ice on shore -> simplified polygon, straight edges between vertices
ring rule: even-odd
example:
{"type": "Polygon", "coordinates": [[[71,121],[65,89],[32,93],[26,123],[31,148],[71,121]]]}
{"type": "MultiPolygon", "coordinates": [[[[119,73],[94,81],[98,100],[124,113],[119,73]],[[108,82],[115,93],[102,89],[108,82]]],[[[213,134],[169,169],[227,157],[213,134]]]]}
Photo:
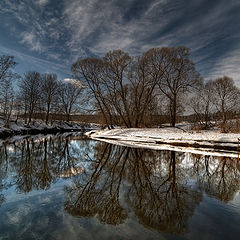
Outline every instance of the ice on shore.
{"type": "Polygon", "coordinates": [[[238,157],[240,134],[230,133],[222,133],[215,131],[201,131],[203,132],[186,131],[176,128],[169,127],[167,128],[130,128],[132,129],[121,128],[109,130],[100,130],[87,132],[86,135],[93,139],[105,141],[116,144],[135,147],[141,147],[154,149],[159,150],[165,149],[168,150],[174,150],[188,152],[192,152],[202,154],[225,156],[238,157]]]}

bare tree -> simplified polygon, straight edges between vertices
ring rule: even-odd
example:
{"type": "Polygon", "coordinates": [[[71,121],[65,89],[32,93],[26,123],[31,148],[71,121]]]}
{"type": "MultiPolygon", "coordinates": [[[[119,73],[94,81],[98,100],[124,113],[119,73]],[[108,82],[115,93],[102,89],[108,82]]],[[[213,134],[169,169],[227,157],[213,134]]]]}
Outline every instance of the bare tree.
{"type": "Polygon", "coordinates": [[[17,64],[14,60],[14,56],[7,56],[4,55],[0,56],[0,103],[4,118],[5,118],[5,127],[9,127],[9,122],[12,112],[14,100],[14,91],[12,86],[12,82],[18,78],[20,77],[17,74],[12,71],[16,64],[17,64]]]}
{"type": "Polygon", "coordinates": [[[104,118],[106,123],[110,127],[115,124],[122,124],[128,127],[138,127],[143,125],[147,115],[150,111],[153,102],[154,90],[157,83],[157,77],[152,75],[151,67],[149,63],[152,56],[150,53],[142,55],[136,58],[131,57],[126,53],[120,50],[116,50],[107,53],[103,59],[97,59],[89,58],[78,61],[72,65],[72,71],[77,79],[82,80],[88,87],[91,93],[95,99],[98,107],[104,118]]]}
{"type": "Polygon", "coordinates": [[[224,77],[211,81],[213,92],[213,101],[215,105],[217,110],[221,113],[222,117],[222,123],[223,129],[221,130],[225,131],[225,126],[227,118],[227,113],[230,111],[236,110],[238,105],[240,93],[239,89],[236,87],[234,81],[230,77],[224,76],[224,77]]]}
{"type": "Polygon", "coordinates": [[[41,77],[39,73],[35,71],[31,71],[33,72],[27,72],[23,78],[22,78],[20,83],[19,86],[19,98],[17,99],[21,100],[24,105],[24,109],[26,114],[28,115],[28,119],[27,124],[30,124],[31,120],[32,120],[33,114],[37,109],[40,100],[41,94],[40,88],[41,84],[41,77]]]}
{"type": "Polygon", "coordinates": [[[208,82],[203,84],[196,93],[196,95],[191,98],[190,101],[190,106],[194,113],[197,121],[201,129],[207,129],[211,127],[212,123],[211,121],[213,116],[214,111],[213,96],[213,86],[211,81],[208,82]]]}
{"type": "Polygon", "coordinates": [[[72,113],[77,112],[77,111],[79,108],[79,102],[83,87],[81,84],[77,84],[74,82],[66,82],[68,83],[64,83],[60,84],[58,93],[58,97],[60,106],[60,110],[64,112],[65,113],[67,117],[67,121],[70,121],[70,117],[72,113]]]}
{"type": "Polygon", "coordinates": [[[148,124],[144,120],[151,117],[152,113],[156,112],[155,108],[156,106],[156,91],[155,91],[158,81],[159,77],[161,76],[162,72],[161,70],[153,72],[153,58],[156,57],[154,52],[149,51],[140,55],[131,67],[131,69],[128,74],[130,84],[129,88],[130,88],[129,104],[132,114],[131,118],[133,123],[133,127],[137,127],[148,124]]]}
{"type": "Polygon", "coordinates": [[[17,64],[14,60],[14,57],[12,56],[7,56],[3,55],[1,56],[0,57],[0,82],[4,79],[8,78],[11,79],[12,79],[15,74],[15,73],[12,72],[12,70],[15,66],[17,64]]]}
{"type": "Polygon", "coordinates": [[[9,127],[9,121],[12,114],[13,107],[14,103],[14,92],[12,84],[12,79],[10,78],[3,78],[0,85],[0,105],[5,121],[4,127],[9,127]]]}
{"type": "Polygon", "coordinates": [[[54,105],[56,105],[57,104],[58,90],[59,85],[56,74],[45,74],[41,76],[41,97],[44,107],[43,107],[46,114],[45,123],[48,124],[49,119],[49,115],[50,113],[53,109],[54,105]]]}
{"type": "Polygon", "coordinates": [[[176,122],[178,101],[179,95],[184,94],[192,88],[196,87],[202,80],[199,74],[196,70],[194,64],[190,59],[190,52],[188,48],[179,46],[181,47],[175,47],[167,48],[165,47],[160,49],[150,50],[156,52],[155,55],[159,55],[153,63],[153,70],[154,74],[162,70],[162,73],[159,78],[158,86],[162,93],[169,99],[170,103],[171,121],[171,125],[175,126],[176,122]]]}

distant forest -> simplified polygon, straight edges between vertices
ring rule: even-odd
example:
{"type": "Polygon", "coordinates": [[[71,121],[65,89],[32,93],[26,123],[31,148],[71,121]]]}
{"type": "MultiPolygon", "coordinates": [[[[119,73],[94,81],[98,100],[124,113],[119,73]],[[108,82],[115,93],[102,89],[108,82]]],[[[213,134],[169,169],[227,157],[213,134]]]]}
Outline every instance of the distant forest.
{"type": "Polygon", "coordinates": [[[103,58],[87,58],[78,60],[73,64],[71,70],[74,77],[67,82],[60,81],[55,74],[42,74],[35,71],[26,72],[22,77],[15,73],[14,68],[16,63],[13,56],[0,56],[0,110],[5,123],[5,127],[8,127],[10,119],[17,120],[21,118],[29,125],[35,119],[42,119],[47,124],[52,124],[55,120],[78,121],[96,122],[112,128],[116,126],[135,127],[156,127],[163,123],[168,123],[174,127],[179,120],[187,120],[192,122],[195,129],[208,129],[218,125],[223,132],[239,129],[238,123],[240,90],[235,84],[234,80],[227,76],[207,81],[203,79],[190,58],[190,50],[184,46],[174,47],[153,48],[137,56],[131,56],[126,52],[119,50],[110,51],[103,58]],[[235,119],[235,124],[228,119],[235,119]]]}

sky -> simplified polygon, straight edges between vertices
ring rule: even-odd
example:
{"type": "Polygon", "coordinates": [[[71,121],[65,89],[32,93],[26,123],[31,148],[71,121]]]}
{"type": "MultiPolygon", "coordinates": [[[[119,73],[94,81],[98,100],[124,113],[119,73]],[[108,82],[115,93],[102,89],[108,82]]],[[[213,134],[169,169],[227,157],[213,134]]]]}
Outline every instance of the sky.
{"type": "Polygon", "coordinates": [[[109,50],[120,49],[126,51],[133,55],[139,54],[153,47],[174,46],[185,46],[191,49],[191,58],[195,63],[197,69],[206,80],[213,79],[226,75],[232,77],[240,87],[240,0],[0,0],[0,55],[13,55],[18,63],[15,69],[20,74],[34,69],[42,73],[57,73],[60,79],[71,78],[71,73],[70,69],[73,62],[79,59],[87,57],[103,57],[109,50]]]}

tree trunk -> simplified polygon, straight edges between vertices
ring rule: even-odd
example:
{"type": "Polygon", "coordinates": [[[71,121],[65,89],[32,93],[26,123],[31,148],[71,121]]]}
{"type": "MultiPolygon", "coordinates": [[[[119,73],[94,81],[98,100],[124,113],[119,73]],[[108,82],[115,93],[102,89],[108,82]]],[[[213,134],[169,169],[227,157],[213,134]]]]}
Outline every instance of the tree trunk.
{"type": "Polygon", "coordinates": [[[226,115],[224,107],[222,105],[222,125],[221,129],[222,128],[221,130],[224,134],[226,131],[226,115]]]}
{"type": "Polygon", "coordinates": [[[48,124],[49,116],[49,109],[47,109],[46,116],[46,118],[45,123],[48,124]]]}
{"type": "Polygon", "coordinates": [[[28,122],[27,125],[29,125],[32,119],[32,111],[30,111],[29,114],[28,122]]]}
{"type": "Polygon", "coordinates": [[[172,127],[175,127],[176,121],[176,117],[177,105],[176,107],[177,103],[175,95],[172,101],[171,117],[171,123],[172,127]]]}
{"type": "Polygon", "coordinates": [[[71,121],[70,120],[70,114],[67,114],[67,122],[71,121]]]}

